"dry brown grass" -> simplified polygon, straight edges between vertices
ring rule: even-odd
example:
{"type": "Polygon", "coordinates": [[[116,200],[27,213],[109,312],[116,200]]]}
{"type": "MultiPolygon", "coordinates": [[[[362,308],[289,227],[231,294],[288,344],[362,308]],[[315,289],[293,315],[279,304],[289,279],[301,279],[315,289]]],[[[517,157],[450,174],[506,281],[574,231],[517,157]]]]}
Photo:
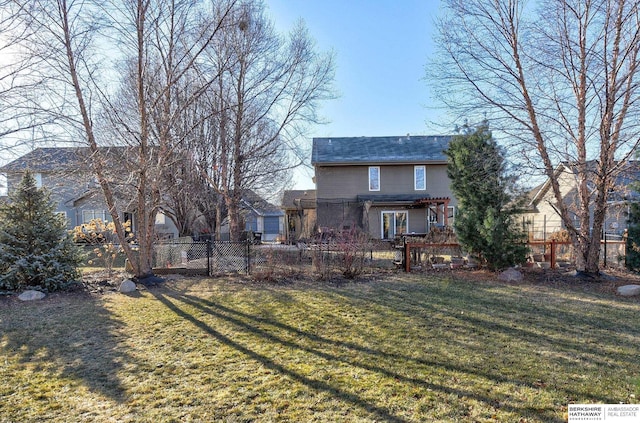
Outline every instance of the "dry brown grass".
{"type": "Polygon", "coordinates": [[[355,283],[325,283],[303,280],[280,284],[263,284],[237,277],[218,279],[178,278],[132,295],[109,293],[98,295],[82,293],[52,295],[40,302],[22,303],[13,298],[0,298],[0,422],[69,421],[363,421],[419,422],[424,421],[562,421],[568,402],[637,403],[640,395],[640,363],[636,357],[640,344],[639,301],[557,281],[553,285],[530,281],[519,284],[498,283],[491,275],[480,272],[387,275],[355,283]]]}

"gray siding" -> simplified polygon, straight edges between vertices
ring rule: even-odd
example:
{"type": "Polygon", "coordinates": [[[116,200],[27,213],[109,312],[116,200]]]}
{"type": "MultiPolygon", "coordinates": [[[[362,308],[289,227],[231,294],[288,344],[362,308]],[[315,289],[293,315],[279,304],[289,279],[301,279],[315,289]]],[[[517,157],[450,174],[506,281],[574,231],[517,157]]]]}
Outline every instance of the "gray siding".
{"type": "Polygon", "coordinates": [[[368,172],[369,166],[317,166],[315,172],[318,202],[329,200],[343,199],[347,200],[354,199],[359,195],[396,195],[407,194],[424,195],[424,197],[449,197],[453,199],[451,205],[456,205],[451,192],[449,179],[446,173],[446,164],[426,164],[426,190],[415,190],[414,179],[414,165],[392,165],[380,166],[380,191],[369,191],[368,178],[368,172]]]}
{"type": "Polygon", "coordinates": [[[450,198],[449,206],[458,206],[450,188],[450,181],[446,172],[446,164],[424,164],[426,171],[426,190],[415,190],[414,171],[414,164],[392,165],[380,165],[380,191],[369,191],[368,165],[338,166],[316,166],[317,206],[317,226],[323,230],[338,230],[348,227],[357,227],[369,232],[374,238],[380,238],[382,231],[382,211],[408,211],[408,232],[423,233],[428,232],[427,215],[427,208],[411,208],[412,201],[405,198],[450,198]],[[360,196],[373,198],[373,204],[367,214],[360,196]],[[392,196],[398,196],[406,200],[394,201],[392,196]],[[385,197],[386,201],[376,199],[376,196],[385,197]]]}

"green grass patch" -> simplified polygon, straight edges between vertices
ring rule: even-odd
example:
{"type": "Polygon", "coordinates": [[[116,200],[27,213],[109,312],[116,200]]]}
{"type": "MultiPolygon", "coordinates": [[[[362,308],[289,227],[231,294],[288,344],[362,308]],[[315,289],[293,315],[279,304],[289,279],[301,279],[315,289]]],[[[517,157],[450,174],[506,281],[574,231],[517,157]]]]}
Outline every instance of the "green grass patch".
{"type": "Polygon", "coordinates": [[[467,281],[448,275],[397,274],[374,281],[338,285],[304,282],[285,285],[262,285],[234,280],[187,278],[132,295],[112,294],[101,296],[55,294],[40,302],[21,303],[14,299],[0,299],[0,422],[65,421],[287,421],[350,422],[497,421],[564,422],[568,403],[637,403],[640,396],[640,360],[636,357],[640,346],[639,301],[569,288],[467,281]]]}

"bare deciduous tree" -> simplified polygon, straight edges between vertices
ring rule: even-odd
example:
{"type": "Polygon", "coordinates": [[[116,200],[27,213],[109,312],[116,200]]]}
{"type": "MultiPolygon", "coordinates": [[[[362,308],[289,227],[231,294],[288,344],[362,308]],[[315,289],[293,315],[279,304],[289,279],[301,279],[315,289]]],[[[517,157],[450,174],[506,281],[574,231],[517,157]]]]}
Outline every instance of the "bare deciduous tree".
{"type": "Polygon", "coordinates": [[[438,54],[428,73],[438,96],[459,116],[473,116],[484,112],[495,132],[503,131],[513,143],[511,147],[532,165],[542,171],[550,181],[555,200],[553,204],[569,233],[576,252],[578,270],[587,273],[599,273],[600,240],[607,204],[607,193],[640,140],[640,114],[638,84],[638,52],[640,48],[640,2],[623,0],[556,0],[533,2],[517,0],[502,1],[484,0],[445,0],[444,15],[439,23],[438,54]],[[573,169],[577,188],[577,201],[574,208],[564,200],[556,167],[562,160],[573,169]]]}
{"type": "Polygon", "coordinates": [[[237,4],[232,13],[236,25],[225,28],[209,51],[210,66],[221,74],[211,101],[217,106],[215,140],[210,144],[218,149],[208,156],[216,159],[204,169],[214,187],[224,201],[228,214],[230,239],[238,239],[241,231],[240,204],[243,190],[256,189],[263,192],[282,185],[287,176],[287,172],[301,163],[297,141],[308,125],[319,121],[316,111],[320,102],[333,97],[334,58],[332,54],[319,54],[302,23],[298,24],[286,39],[279,35],[266,15],[262,2],[247,0],[237,4]]]}
{"type": "Polygon", "coordinates": [[[37,70],[36,66],[39,62],[39,58],[22,49],[24,39],[30,35],[30,30],[22,25],[20,21],[15,19],[16,14],[20,12],[20,5],[15,4],[12,0],[0,0],[0,150],[2,157],[0,164],[11,157],[24,153],[24,147],[30,147],[37,141],[44,141],[40,127],[53,123],[54,119],[51,115],[39,112],[34,106],[38,101],[36,93],[38,89],[44,82],[44,78],[37,70]]]}
{"type": "MultiPolygon", "coordinates": [[[[219,21],[203,19],[199,1],[127,0],[96,3],[61,0],[46,2],[14,0],[22,8],[19,16],[30,31],[29,45],[33,55],[48,65],[48,77],[61,92],[50,90],[65,105],[57,108],[57,113],[65,117],[70,128],[75,128],[91,152],[92,164],[121,243],[136,275],[141,278],[152,274],[152,250],[155,239],[155,216],[164,206],[163,170],[171,167],[182,156],[175,153],[181,142],[172,129],[189,103],[175,101],[186,77],[195,66],[202,53],[225,22],[227,14],[222,12],[219,21]],[[122,60],[120,89],[112,92],[99,76],[111,73],[114,68],[100,67],[93,59],[98,47],[115,49],[110,61],[122,60]],[[115,144],[127,148],[116,170],[108,165],[114,151],[106,153],[99,141],[116,138],[115,144]],[[135,232],[138,250],[134,252],[129,244],[122,220],[125,212],[135,212],[135,232]],[[118,201],[117,188],[125,184],[129,189],[128,202],[118,201]],[[70,87],[71,96],[65,96],[70,87]]],[[[194,98],[205,89],[209,81],[199,88],[192,88],[190,98],[194,98]]]]}

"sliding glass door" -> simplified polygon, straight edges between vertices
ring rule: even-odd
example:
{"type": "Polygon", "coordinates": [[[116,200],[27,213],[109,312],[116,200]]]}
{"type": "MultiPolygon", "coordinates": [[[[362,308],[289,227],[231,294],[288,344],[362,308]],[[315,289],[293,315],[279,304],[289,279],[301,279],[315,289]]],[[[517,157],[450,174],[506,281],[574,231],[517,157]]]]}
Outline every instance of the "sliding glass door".
{"type": "Polygon", "coordinates": [[[397,235],[403,234],[407,232],[408,222],[408,215],[407,211],[382,211],[382,228],[381,239],[393,239],[397,235]]]}

